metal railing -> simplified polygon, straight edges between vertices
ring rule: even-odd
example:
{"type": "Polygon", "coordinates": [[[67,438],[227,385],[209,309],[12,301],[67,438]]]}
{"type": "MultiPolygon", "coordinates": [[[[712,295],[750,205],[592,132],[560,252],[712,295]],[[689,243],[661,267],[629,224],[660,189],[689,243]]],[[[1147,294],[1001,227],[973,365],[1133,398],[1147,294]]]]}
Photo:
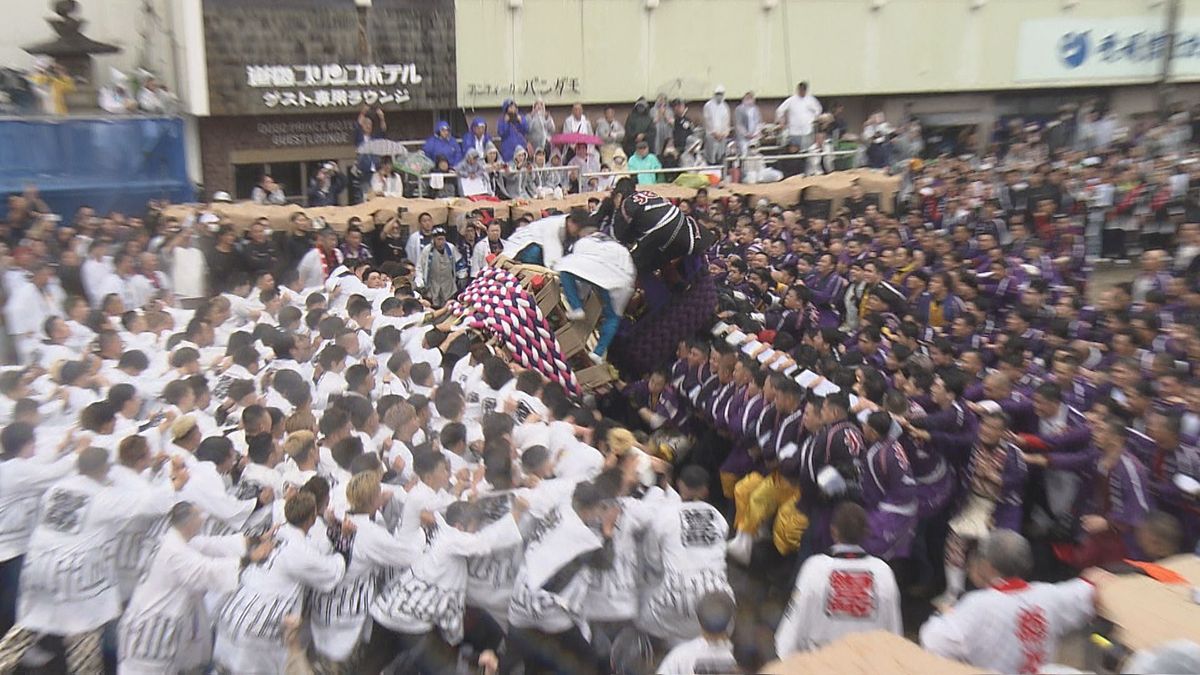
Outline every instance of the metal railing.
{"type": "MultiPolygon", "coordinates": [[[[779,155],[754,155],[728,156],[718,165],[709,165],[670,168],[588,172],[581,173],[579,179],[581,183],[587,179],[655,174],[707,173],[720,172],[722,184],[729,178],[733,166],[748,161],[761,162],[768,166],[781,160],[796,159],[810,159],[816,157],[834,158],[858,155],[860,150],[835,150],[827,152],[809,152],[779,155]]],[[[458,179],[458,174],[451,172],[433,172],[418,175],[418,197],[424,197],[428,178],[458,179]]],[[[527,167],[524,171],[534,173],[555,171],[562,172],[575,173],[579,171],[578,167],[568,166],[527,167]]],[[[506,168],[498,172],[503,175],[514,173],[506,168]]],[[[590,192],[581,189],[580,193],[590,192]]]]}

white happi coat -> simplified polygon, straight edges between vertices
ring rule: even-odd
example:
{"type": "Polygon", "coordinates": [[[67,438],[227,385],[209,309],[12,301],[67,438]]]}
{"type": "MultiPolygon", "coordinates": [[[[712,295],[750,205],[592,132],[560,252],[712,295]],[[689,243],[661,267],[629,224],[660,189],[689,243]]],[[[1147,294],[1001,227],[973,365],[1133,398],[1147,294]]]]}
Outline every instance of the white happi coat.
{"type": "Polygon", "coordinates": [[[382,517],[365,514],[350,514],[349,518],[357,528],[353,539],[350,560],[343,578],[331,591],[312,594],[310,602],[311,613],[310,618],[314,646],[323,655],[336,662],[346,661],[358,643],[368,641],[370,633],[369,607],[378,594],[376,581],[381,575],[390,573],[397,562],[410,556],[409,548],[402,543],[381,524],[382,517]]]}
{"type": "Polygon", "coordinates": [[[241,534],[219,537],[198,537],[186,542],[176,529],[172,528],[165,533],[143,580],[138,584],[119,626],[119,675],[155,675],[185,671],[206,665],[212,657],[212,625],[205,608],[205,593],[223,594],[233,591],[237,586],[241,571],[240,560],[246,549],[246,540],[241,534]]]}
{"type": "Polygon", "coordinates": [[[656,515],[646,542],[656,542],[661,554],[662,576],[657,585],[644,595],[636,625],[644,631],[675,644],[700,636],[701,632],[696,615],[696,603],[707,592],[723,592],[734,597],[727,580],[725,543],[729,526],[723,515],[709,503],[697,501],[682,502],[672,489],[663,500],[656,504],[656,515]]]}
{"type": "Polygon", "coordinates": [[[265,563],[245,569],[239,589],[225,601],[218,615],[214,660],[221,666],[240,675],[276,675],[283,672],[287,652],[283,639],[283,620],[285,616],[300,612],[304,590],[330,591],[341,581],[346,569],[345,559],[335,553],[323,553],[303,531],[289,524],[278,530],[276,547],[265,563]]]}
{"type": "Polygon", "coordinates": [[[603,547],[603,540],[582,521],[569,503],[554,510],[534,528],[525,550],[524,563],[514,582],[508,613],[509,625],[520,628],[533,628],[550,633],[559,633],[568,630],[578,621],[582,620],[582,606],[587,596],[594,572],[590,566],[585,565],[561,588],[553,591],[544,588],[558,572],[581,556],[586,555],[603,547]]]}
{"type": "Polygon", "coordinates": [[[180,493],[181,498],[191,502],[205,513],[208,517],[205,528],[206,532],[216,535],[228,534],[242,531],[257,506],[257,497],[243,500],[228,492],[225,482],[213,463],[196,461],[189,468],[190,479],[180,493]]]}
{"type": "MultiPolygon", "coordinates": [[[[472,557],[468,563],[467,605],[488,611],[499,624],[507,627],[507,613],[515,580],[524,560],[524,543],[519,541],[510,546],[496,549],[489,553],[472,557]]],[[[560,506],[569,505],[575,481],[560,479],[542,480],[535,488],[520,488],[514,492],[528,501],[529,507],[519,526],[523,535],[532,535],[538,521],[560,506]]],[[[511,509],[508,495],[482,496],[477,502],[485,512],[488,523],[510,516],[511,509]]]]}
{"type": "Polygon", "coordinates": [[[640,570],[639,561],[639,544],[643,533],[652,523],[657,514],[655,506],[662,496],[662,491],[656,488],[645,501],[625,496],[619,499],[622,511],[613,533],[613,565],[611,569],[596,570],[584,608],[584,614],[590,621],[632,621],[638,614],[640,570]]]}
{"type": "Polygon", "coordinates": [[[70,453],[54,460],[38,456],[27,458],[15,457],[0,464],[0,561],[7,561],[26,553],[31,535],[36,523],[40,501],[43,494],[52,484],[71,473],[76,465],[76,454],[70,453]]]}
{"type": "Polygon", "coordinates": [[[407,634],[419,634],[438,629],[449,644],[457,644],[462,640],[469,557],[486,554],[519,542],[521,535],[511,515],[502,518],[475,533],[466,532],[450,526],[439,516],[430,547],[409,569],[400,573],[381,594],[372,606],[371,614],[374,619],[391,630],[407,634]]]}
{"type": "Polygon", "coordinates": [[[1007,580],[963,596],[950,613],[931,618],[920,629],[920,643],[924,649],[941,656],[962,661],[982,670],[1006,673],[1037,673],[1055,657],[1060,637],[1085,625],[1094,615],[1094,587],[1081,578],[1057,584],[1029,583],[1019,580],[1007,580]]]}
{"type": "Polygon", "coordinates": [[[542,247],[543,257],[543,266],[553,268],[555,264],[563,255],[563,242],[564,241],[567,215],[554,215],[527,224],[517,229],[504,243],[503,254],[510,258],[515,259],[520,252],[532,245],[538,245],[542,247]]]}
{"type": "MultiPolygon", "coordinates": [[[[168,519],[166,515],[155,514],[129,518],[121,529],[114,544],[114,555],[122,604],[129,600],[161,539],[168,526],[168,519]]],[[[133,470],[122,465],[115,465],[110,468],[109,476],[116,487],[128,495],[142,494],[155,489],[149,480],[133,470]]]]}
{"type": "Polygon", "coordinates": [[[21,575],[17,623],[28,630],[62,636],[83,633],[97,629],[120,615],[120,599],[112,547],[120,530],[130,518],[166,514],[175,502],[176,495],[171,485],[163,485],[136,495],[130,495],[110,482],[100,482],[83,475],[74,475],[55,483],[44,495],[38,524],[33,533],[21,575]]]}
{"type": "Polygon", "coordinates": [[[552,267],[557,271],[570,273],[609,292],[613,308],[618,315],[622,314],[634,291],[636,271],[630,252],[625,246],[608,235],[600,232],[593,232],[575,242],[568,254],[556,262],[552,267]]]}
{"type": "Polygon", "coordinates": [[[775,636],[777,655],[782,659],[794,653],[815,649],[848,634],[884,630],[897,634],[902,634],[899,591],[893,572],[884,561],[866,554],[860,546],[835,545],[828,554],[815,555],[806,560],[797,576],[793,594],[775,636]]]}

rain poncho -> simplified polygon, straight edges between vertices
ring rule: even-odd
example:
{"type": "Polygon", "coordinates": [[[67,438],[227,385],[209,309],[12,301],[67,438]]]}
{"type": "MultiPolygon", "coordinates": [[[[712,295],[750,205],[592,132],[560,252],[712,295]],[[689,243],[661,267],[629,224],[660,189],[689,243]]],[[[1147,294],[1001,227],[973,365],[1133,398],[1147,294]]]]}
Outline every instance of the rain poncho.
{"type": "Polygon", "coordinates": [[[449,130],[449,124],[444,121],[440,121],[435,125],[434,134],[427,139],[422,149],[425,155],[436,163],[438,156],[445,157],[452,167],[463,159],[463,151],[457,139],[451,136],[443,139],[440,135],[443,130],[449,130]]]}
{"type": "Polygon", "coordinates": [[[501,140],[500,151],[501,157],[506,161],[511,161],[516,148],[526,146],[526,141],[525,135],[529,132],[526,117],[518,111],[515,122],[510,122],[507,116],[507,109],[515,102],[509,99],[502,104],[502,116],[498,124],[497,133],[501,140]]]}

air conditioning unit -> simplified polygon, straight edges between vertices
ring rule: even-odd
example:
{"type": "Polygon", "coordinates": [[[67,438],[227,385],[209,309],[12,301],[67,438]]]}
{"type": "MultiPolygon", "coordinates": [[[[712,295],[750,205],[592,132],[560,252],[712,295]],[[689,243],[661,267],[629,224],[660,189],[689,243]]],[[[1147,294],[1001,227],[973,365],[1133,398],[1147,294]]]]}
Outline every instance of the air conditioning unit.
{"type": "Polygon", "coordinates": [[[522,8],[525,0],[508,0],[508,5],[511,10],[516,10],[522,8]]]}
{"type": "Polygon", "coordinates": [[[645,0],[645,6],[646,10],[653,10],[658,8],[660,4],[660,0],[645,0]]]}
{"type": "Polygon", "coordinates": [[[770,11],[778,7],[780,0],[762,0],[762,8],[766,11],[770,11]]]}
{"type": "Polygon", "coordinates": [[[872,11],[880,11],[887,4],[888,0],[871,0],[871,5],[870,7],[872,11]]]}
{"type": "Polygon", "coordinates": [[[355,0],[356,7],[360,8],[367,9],[372,7],[372,0],[355,0]]]}

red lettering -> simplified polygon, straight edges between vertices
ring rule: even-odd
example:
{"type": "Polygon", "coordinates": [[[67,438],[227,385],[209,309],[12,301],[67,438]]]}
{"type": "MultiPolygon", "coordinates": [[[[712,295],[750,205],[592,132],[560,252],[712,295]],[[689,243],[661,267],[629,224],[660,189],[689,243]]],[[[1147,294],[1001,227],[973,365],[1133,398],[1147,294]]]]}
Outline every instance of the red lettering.
{"type": "Polygon", "coordinates": [[[1046,659],[1046,642],[1048,635],[1048,626],[1044,611],[1039,607],[1028,607],[1021,610],[1017,617],[1016,637],[1021,643],[1023,654],[1023,660],[1020,673],[1039,673],[1046,659]]]}
{"type": "Polygon", "coordinates": [[[876,602],[873,575],[869,572],[839,571],[831,572],[829,579],[830,586],[826,599],[825,615],[845,618],[864,619],[874,615],[876,602]]]}

